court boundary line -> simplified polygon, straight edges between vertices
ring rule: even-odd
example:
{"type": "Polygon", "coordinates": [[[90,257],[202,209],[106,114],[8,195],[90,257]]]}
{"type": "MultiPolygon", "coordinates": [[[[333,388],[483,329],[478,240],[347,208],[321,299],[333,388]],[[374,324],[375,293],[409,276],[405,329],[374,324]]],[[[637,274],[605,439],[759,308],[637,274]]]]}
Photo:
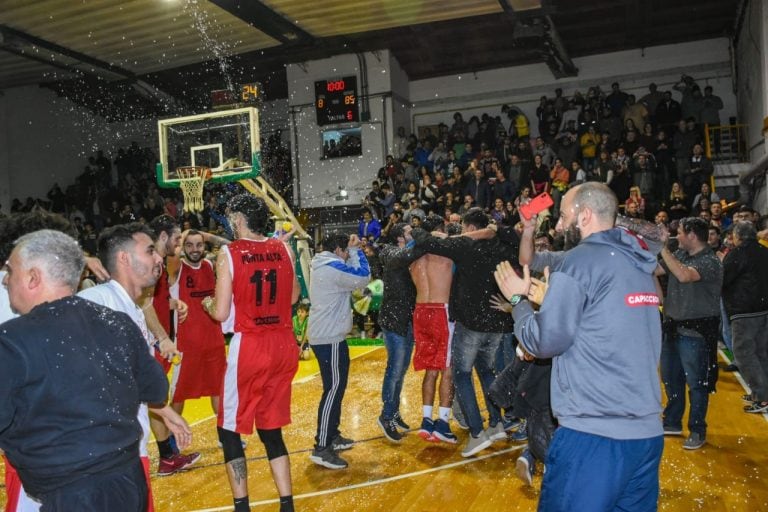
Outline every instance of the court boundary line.
{"type": "MultiPolygon", "coordinates": [[[[294,500],[304,499],[344,492],[352,490],[384,484],[393,482],[466,465],[506,454],[523,449],[526,445],[518,445],[485,455],[466,459],[443,465],[412,472],[359,483],[350,485],[295,495],[293,497],[294,500]]],[[[233,506],[227,506],[191,510],[188,512],[219,512],[232,510],[233,506]]],[[[248,503],[250,507],[255,507],[279,503],[279,498],[268,499],[256,501],[248,503]]]]}

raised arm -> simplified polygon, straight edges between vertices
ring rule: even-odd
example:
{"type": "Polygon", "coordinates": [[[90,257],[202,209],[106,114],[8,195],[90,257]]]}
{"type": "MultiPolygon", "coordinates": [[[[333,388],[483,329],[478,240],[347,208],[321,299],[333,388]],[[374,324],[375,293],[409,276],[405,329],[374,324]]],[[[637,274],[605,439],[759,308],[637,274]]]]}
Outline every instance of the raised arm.
{"type": "Polygon", "coordinates": [[[217,257],[216,266],[216,277],[215,298],[205,298],[203,304],[209,315],[216,321],[223,322],[229,317],[232,300],[232,275],[229,263],[229,252],[227,248],[222,248],[217,257]]]}

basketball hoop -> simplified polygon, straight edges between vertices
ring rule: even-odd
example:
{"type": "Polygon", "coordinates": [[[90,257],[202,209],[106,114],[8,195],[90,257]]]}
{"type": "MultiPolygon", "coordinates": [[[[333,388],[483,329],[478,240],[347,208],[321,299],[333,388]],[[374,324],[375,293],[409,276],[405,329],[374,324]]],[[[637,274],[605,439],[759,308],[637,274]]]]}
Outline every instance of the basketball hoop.
{"type": "Polygon", "coordinates": [[[192,213],[201,212],[204,208],[203,196],[204,182],[211,177],[211,169],[207,167],[197,166],[190,166],[188,167],[180,167],[176,169],[179,179],[178,183],[183,193],[184,199],[184,210],[192,213]]]}

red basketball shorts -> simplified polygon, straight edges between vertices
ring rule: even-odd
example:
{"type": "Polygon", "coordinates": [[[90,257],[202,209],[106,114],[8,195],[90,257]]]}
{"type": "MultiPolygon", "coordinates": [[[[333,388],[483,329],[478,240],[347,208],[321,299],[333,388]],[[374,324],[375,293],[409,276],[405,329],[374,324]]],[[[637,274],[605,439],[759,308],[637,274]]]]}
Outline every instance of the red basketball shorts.
{"type": "Polygon", "coordinates": [[[236,333],[231,340],[221,394],[218,416],[218,426],[228,430],[242,434],[251,434],[254,428],[266,430],[280,428],[290,423],[291,384],[298,368],[298,358],[299,348],[296,343],[291,328],[261,333],[236,333]]]}
{"type": "Polygon", "coordinates": [[[442,370],[450,367],[450,354],[453,331],[453,323],[448,320],[448,305],[440,303],[418,303],[415,308],[413,318],[413,327],[415,346],[415,353],[413,361],[415,371],[426,370],[442,370]]]}

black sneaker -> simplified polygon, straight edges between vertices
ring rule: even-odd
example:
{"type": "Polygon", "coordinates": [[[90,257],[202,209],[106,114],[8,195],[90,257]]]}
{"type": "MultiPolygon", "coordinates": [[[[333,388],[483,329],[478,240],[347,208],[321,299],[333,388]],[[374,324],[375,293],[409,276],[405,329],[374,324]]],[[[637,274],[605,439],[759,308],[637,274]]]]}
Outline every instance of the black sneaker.
{"type": "Polygon", "coordinates": [[[340,434],[338,434],[331,443],[331,445],[335,451],[342,451],[347,450],[352,448],[354,444],[354,441],[350,439],[344,437],[340,434]]]}
{"type": "Polygon", "coordinates": [[[755,401],[752,394],[743,394],[741,398],[743,401],[751,404],[752,403],[755,401]]]}
{"type": "Polygon", "coordinates": [[[343,469],[348,467],[348,463],[337,454],[332,445],[330,445],[324,448],[320,448],[316,447],[311,454],[310,459],[315,464],[331,469],[343,469]]]}
{"type": "Polygon", "coordinates": [[[385,437],[390,441],[394,443],[400,443],[402,439],[402,435],[397,428],[397,424],[395,419],[385,419],[379,416],[377,423],[383,432],[385,437]]]}
{"type": "Polygon", "coordinates": [[[399,412],[396,412],[393,418],[396,424],[397,428],[398,428],[405,431],[410,430],[410,426],[402,419],[399,412]]]}

